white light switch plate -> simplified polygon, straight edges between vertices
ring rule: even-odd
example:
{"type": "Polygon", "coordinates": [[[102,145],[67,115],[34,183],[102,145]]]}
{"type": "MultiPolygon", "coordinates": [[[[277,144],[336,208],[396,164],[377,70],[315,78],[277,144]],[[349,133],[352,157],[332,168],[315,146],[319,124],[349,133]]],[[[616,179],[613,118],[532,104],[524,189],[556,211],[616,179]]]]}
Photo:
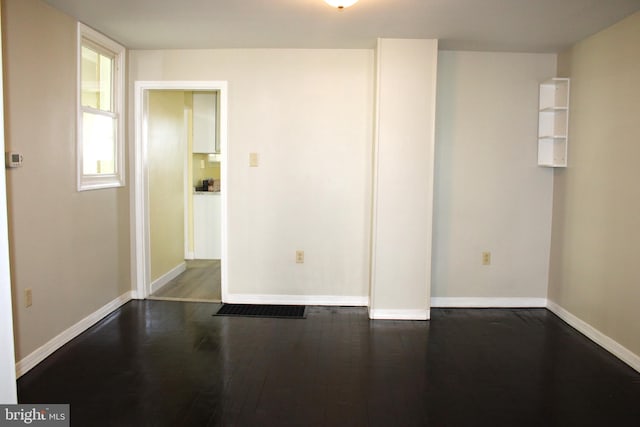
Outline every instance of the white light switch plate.
{"type": "Polygon", "coordinates": [[[259,158],[258,153],[250,153],[249,156],[249,166],[252,167],[258,167],[259,163],[259,158]]]}

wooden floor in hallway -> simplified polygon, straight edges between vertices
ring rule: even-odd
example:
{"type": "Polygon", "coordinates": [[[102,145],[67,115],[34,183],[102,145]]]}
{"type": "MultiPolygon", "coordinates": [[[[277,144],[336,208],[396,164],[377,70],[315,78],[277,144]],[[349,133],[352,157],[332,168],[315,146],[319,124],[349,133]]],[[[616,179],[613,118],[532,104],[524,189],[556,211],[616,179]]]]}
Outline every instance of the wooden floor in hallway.
{"type": "Polygon", "coordinates": [[[188,260],[186,263],[186,270],[160,289],[151,295],[150,299],[164,299],[194,301],[202,301],[221,302],[221,260],[188,260]]]}
{"type": "Polygon", "coordinates": [[[308,307],[305,320],[213,316],[220,304],[141,300],[128,303],[66,345],[18,380],[18,390],[20,403],[70,403],[72,426],[279,426],[379,426],[490,427],[596,426],[637,427],[640,423],[640,374],[576,331],[546,309],[433,309],[431,321],[369,320],[366,307],[308,307]]]}

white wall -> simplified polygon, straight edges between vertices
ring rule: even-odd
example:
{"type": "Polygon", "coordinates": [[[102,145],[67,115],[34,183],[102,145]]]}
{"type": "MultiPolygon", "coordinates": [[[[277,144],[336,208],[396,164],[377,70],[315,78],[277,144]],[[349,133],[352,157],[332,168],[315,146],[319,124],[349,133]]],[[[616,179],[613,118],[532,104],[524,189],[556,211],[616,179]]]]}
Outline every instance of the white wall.
{"type": "MultiPolygon", "coordinates": [[[[538,82],[555,75],[555,55],[442,51],[439,56],[436,134],[436,166],[432,288],[433,306],[466,304],[471,302],[444,298],[537,298],[542,305],[547,292],[552,200],[553,170],[537,167],[537,132],[538,82]],[[484,250],[492,252],[492,265],[481,266],[481,254],[484,250]]],[[[521,300],[526,305],[537,302],[521,300]]]]}
{"type": "MultiPolygon", "coordinates": [[[[17,404],[15,359],[14,352],[14,333],[12,315],[10,269],[8,238],[6,192],[6,179],[4,174],[0,174],[0,404],[17,404]]],[[[4,118],[3,81],[0,80],[0,117],[4,118]]],[[[4,153],[4,119],[0,123],[0,147],[4,153]]],[[[0,71],[2,68],[2,43],[0,39],[0,71]]]]}
{"type": "Polygon", "coordinates": [[[611,27],[580,42],[559,57],[559,74],[571,78],[568,168],[557,170],[554,180],[554,206],[549,299],[600,334],[601,342],[611,341],[607,347],[640,371],[640,265],[638,256],[640,247],[640,129],[639,125],[640,107],[640,11],[611,27]]]}
{"type": "Polygon", "coordinates": [[[229,237],[229,293],[237,295],[322,295],[367,298],[368,292],[373,96],[373,52],[368,50],[193,50],[131,51],[130,56],[130,86],[137,80],[219,80],[229,82],[229,193],[228,197],[229,237]],[[250,152],[259,153],[260,166],[255,169],[247,166],[250,152]],[[295,252],[305,250],[305,264],[295,264],[295,252]]]}
{"type": "Polygon", "coordinates": [[[375,143],[373,225],[371,264],[371,295],[370,318],[429,319],[429,305],[431,266],[431,242],[433,206],[434,140],[437,61],[438,57],[437,40],[379,39],[377,49],[376,134],[375,143]]]}

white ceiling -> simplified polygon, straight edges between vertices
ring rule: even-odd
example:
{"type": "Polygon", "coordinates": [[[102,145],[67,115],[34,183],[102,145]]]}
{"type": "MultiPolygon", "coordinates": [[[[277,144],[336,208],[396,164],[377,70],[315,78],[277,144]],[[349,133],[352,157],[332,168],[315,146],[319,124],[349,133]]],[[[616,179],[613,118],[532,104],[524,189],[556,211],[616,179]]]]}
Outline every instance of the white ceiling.
{"type": "Polygon", "coordinates": [[[373,48],[376,38],[438,38],[442,49],[530,52],[557,52],[639,10],[640,0],[361,0],[354,6],[343,11],[333,9],[321,0],[45,0],[50,4],[115,39],[129,48],[140,49],[171,48],[373,48]]]}

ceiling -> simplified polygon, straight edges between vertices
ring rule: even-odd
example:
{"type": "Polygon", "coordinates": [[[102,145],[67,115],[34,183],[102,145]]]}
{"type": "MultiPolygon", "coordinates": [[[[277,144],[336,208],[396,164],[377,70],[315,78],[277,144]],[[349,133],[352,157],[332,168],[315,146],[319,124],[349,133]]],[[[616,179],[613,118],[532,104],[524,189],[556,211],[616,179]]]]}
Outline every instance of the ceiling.
{"type": "Polygon", "coordinates": [[[340,11],[332,8],[321,0],[44,0],[48,3],[133,49],[186,48],[373,48],[376,38],[439,38],[441,49],[528,52],[559,52],[577,41],[601,30],[640,9],[640,0],[361,0],[353,7],[340,11]]]}

